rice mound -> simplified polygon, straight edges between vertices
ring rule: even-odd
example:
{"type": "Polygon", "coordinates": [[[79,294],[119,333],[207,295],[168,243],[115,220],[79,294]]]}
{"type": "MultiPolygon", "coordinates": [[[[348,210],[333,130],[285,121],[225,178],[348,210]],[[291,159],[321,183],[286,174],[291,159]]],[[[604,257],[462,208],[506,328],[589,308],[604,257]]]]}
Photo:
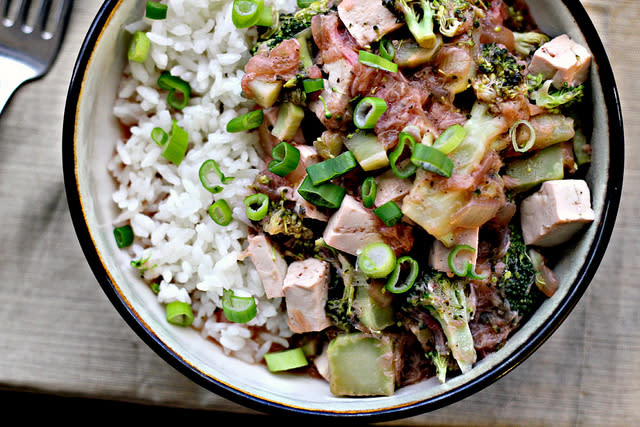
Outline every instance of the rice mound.
{"type": "MultiPolygon", "coordinates": [[[[128,62],[124,70],[113,111],[127,131],[117,143],[115,153],[107,167],[117,183],[112,198],[119,211],[113,225],[131,223],[136,241],[127,249],[132,260],[140,260],[140,273],[147,283],[159,282],[158,303],[164,304],[177,300],[191,304],[194,311],[194,326],[206,337],[218,342],[226,352],[249,362],[259,362],[274,342],[287,347],[287,340],[292,334],[281,306],[281,298],[267,299],[261,282],[251,261],[238,261],[244,249],[248,230],[243,201],[263,163],[257,148],[256,132],[227,133],[225,127],[229,120],[250,110],[253,104],[242,96],[240,84],[256,31],[236,29],[231,20],[231,1],[191,0],[167,0],[168,12],[166,20],[154,21],[143,18],[124,27],[126,32],[145,31],[151,41],[149,56],[144,64],[128,62]],[[253,295],[259,312],[255,318],[244,325],[221,321],[214,312],[220,305],[224,288],[233,290],[238,295],[253,295]],[[162,149],[150,137],[152,129],[159,126],[169,133],[174,119],[189,135],[189,147],[182,163],[178,167],[161,157],[162,149]],[[156,81],[164,69],[190,83],[192,90],[191,102],[181,111],[172,110],[166,103],[166,92],[159,90],[156,81]],[[201,163],[214,158],[225,175],[236,177],[220,194],[211,194],[200,183],[198,173],[201,163]],[[233,210],[234,220],[227,226],[219,226],[208,216],[208,207],[219,198],[225,198],[233,210]]],[[[284,13],[294,12],[296,0],[275,0],[267,3],[284,13]]],[[[128,263],[124,268],[135,268],[128,263]]]]}

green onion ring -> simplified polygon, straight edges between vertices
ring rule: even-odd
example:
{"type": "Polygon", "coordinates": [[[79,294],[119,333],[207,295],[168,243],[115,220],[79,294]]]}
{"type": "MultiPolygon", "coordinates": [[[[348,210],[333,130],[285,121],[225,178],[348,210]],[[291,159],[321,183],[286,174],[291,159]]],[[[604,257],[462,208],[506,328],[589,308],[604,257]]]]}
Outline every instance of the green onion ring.
{"type": "Polygon", "coordinates": [[[232,290],[227,289],[223,289],[222,304],[224,315],[230,321],[236,323],[247,323],[255,317],[257,313],[257,307],[254,297],[242,297],[236,296],[232,290]]]}
{"type": "Polygon", "coordinates": [[[416,260],[409,256],[404,256],[399,258],[394,269],[389,278],[386,284],[385,289],[392,293],[397,294],[406,292],[413,286],[418,276],[419,270],[419,265],[416,260]],[[403,269],[403,265],[408,265],[410,270],[407,276],[401,280],[401,276],[403,269]]]}
{"type": "Polygon", "coordinates": [[[382,70],[392,72],[398,72],[398,65],[391,61],[380,56],[364,50],[359,50],[359,62],[365,65],[382,70]]]}
{"type": "Polygon", "coordinates": [[[380,242],[367,244],[357,257],[357,263],[360,270],[367,276],[371,278],[383,278],[388,276],[394,270],[396,263],[396,255],[388,244],[380,242]]]}
{"type": "Polygon", "coordinates": [[[303,86],[305,93],[311,93],[324,89],[324,81],[321,77],[316,79],[304,79],[302,83],[303,83],[303,86]]]}
{"type": "Polygon", "coordinates": [[[391,201],[393,200],[387,202],[373,210],[373,211],[386,225],[390,227],[395,225],[402,219],[403,215],[402,211],[395,201],[391,201]]]}
{"type": "Polygon", "coordinates": [[[190,304],[179,301],[174,301],[167,304],[165,308],[166,320],[170,323],[178,326],[185,327],[189,326],[193,323],[194,317],[192,309],[190,304]]]}
{"type": "Polygon", "coordinates": [[[171,75],[169,71],[164,71],[158,79],[157,83],[160,88],[169,91],[167,102],[171,107],[181,111],[189,102],[191,95],[191,88],[188,82],[178,77],[171,75]]]}
{"type": "Polygon", "coordinates": [[[282,177],[283,177],[295,170],[298,166],[300,159],[300,151],[295,147],[288,143],[283,141],[276,145],[272,150],[272,154],[273,160],[268,165],[268,170],[273,173],[282,177]]]}
{"type": "Polygon", "coordinates": [[[473,253],[477,250],[469,245],[462,244],[455,246],[449,253],[448,258],[448,265],[451,271],[457,276],[461,277],[470,278],[474,280],[481,280],[487,277],[485,276],[481,276],[475,273],[473,264],[467,260],[463,270],[461,270],[457,267],[455,263],[455,259],[459,251],[465,250],[473,253]]]}
{"type": "Polygon", "coordinates": [[[381,57],[389,61],[393,61],[395,54],[395,49],[393,43],[387,38],[382,38],[379,43],[379,53],[381,57]]]}
{"type": "Polygon", "coordinates": [[[400,178],[408,178],[415,174],[418,167],[409,161],[404,167],[400,167],[399,162],[406,149],[408,149],[410,154],[412,152],[416,143],[412,135],[406,132],[401,132],[399,135],[399,140],[396,147],[389,155],[390,166],[396,176],[400,178]]]}
{"type": "Polygon", "coordinates": [[[509,131],[509,135],[511,138],[513,147],[515,151],[522,153],[529,151],[533,146],[535,142],[536,136],[535,130],[529,121],[523,120],[519,120],[512,125],[509,131]],[[517,142],[517,130],[520,125],[524,125],[528,127],[530,131],[530,136],[528,140],[524,146],[520,147],[517,142]]]}
{"type": "Polygon", "coordinates": [[[159,2],[151,1],[147,1],[145,11],[145,17],[150,19],[157,20],[161,20],[166,19],[168,8],[168,6],[159,2]]]}
{"type": "Polygon", "coordinates": [[[334,178],[342,175],[356,168],[357,166],[357,160],[351,151],[346,151],[337,156],[311,165],[306,168],[307,174],[313,184],[317,186],[334,178]]]}
{"type": "Polygon", "coordinates": [[[373,129],[380,118],[387,110],[387,104],[385,100],[378,97],[371,96],[362,98],[355,107],[353,115],[353,123],[360,129],[373,129]]]}
{"type": "Polygon", "coordinates": [[[114,228],[113,232],[118,248],[122,248],[130,246],[134,240],[134,235],[132,227],[128,225],[118,227],[114,228]]]}
{"type": "Polygon", "coordinates": [[[466,136],[466,131],[464,127],[458,124],[454,124],[441,133],[436,139],[432,146],[432,147],[437,149],[446,155],[456,149],[462,142],[466,136]]]}
{"type": "Polygon", "coordinates": [[[168,141],[169,137],[168,133],[163,129],[159,127],[155,127],[151,132],[151,137],[152,139],[157,145],[162,146],[168,141]]]}
{"type": "Polygon", "coordinates": [[[415,144],[411,157],[411,162],[415,165],[429,171],[448,178],[451,176],[454,166],[452,161],[443,153],[438,149],[422,144],[415,144]]]}
{"type": "Polygon", "coordinates": [[[339,208],[346,194],[346,189],[332,182],[326,182],[315,186],[307,174],[298,189],[298,194],[313,205],[333,209],[339,208]]]}
{"type": "Polygon", "coordinates": [[[247,28],[257,24],[261,17],[264,6],[264,0],[234,0],[232,8],[232,21],[236,28],[247,28]]]}
{"type": "Polygon", "coordinates": [[[128,59],[132,61],[140,63],[144,63],[147,59],[151,43],[148,37],[144,32],[140,31],[136,31],[133,35],[129,48],[128,53],[128,59]]]}
{"type": "Polygon", "coordinates": [[[189,134],[176,123],[178,122],[174,119],[169,139],[164,148],[162,155],[165,159],[177,166],[179,166],[185,156],[188,145],[189,134]]]}
{"type": "Polygon", "coordinates": [[[375,178],[370,176],[365,179],[361,187],[361,193],[363,204],[366,208],[370,208],[374,205],[377,193],[377,184],[375,178]]]}
{"type": "Polygon", "coordinates": [[[258,109],[234,118],[230,120],[227,124],[226,128],[227,132],[233,133],[238,132],[254,129],[262,125],[264,118],[264,113],[262,109],[258,109]]]}
{"type": "Polygon", "coordinates": [[[220,199],[215,202],[209,207],[208,212],[211,219],[219,225],[225,226],[231,223],[232,219],[232,211],[226,200],[220,199]]]}
{"type": "Polygon", "coordinates": [[[256,193],[246,197],[244,201],[247,216],[250,220],[255,221],[260,221],[267,215],[269,208],[270,201],[268,195],[261,193],[256,193]]]}
{"type": "Polygon", "coordinates": [[[302,348],[298,347],[297,348],[285,350],[277,352],[266,353],[264,356],[265,361],[270,372],[276,372],[285,371],[307,366],[308,362],[302,348]]]}
{"type": "Polygon", "coordinates": [[[220,183],[225,184],[233,181],[234,177],[226,177],[222,172],[219,166],[216,161],[212,159],[209,159],[203,162],[199,170],[199,178],[201,183],[206,190],[214,194],[220,193],[223,189],[222,185],[214,184],[210,179],[210,175],[213,170],[219,179],[220,183]]]}

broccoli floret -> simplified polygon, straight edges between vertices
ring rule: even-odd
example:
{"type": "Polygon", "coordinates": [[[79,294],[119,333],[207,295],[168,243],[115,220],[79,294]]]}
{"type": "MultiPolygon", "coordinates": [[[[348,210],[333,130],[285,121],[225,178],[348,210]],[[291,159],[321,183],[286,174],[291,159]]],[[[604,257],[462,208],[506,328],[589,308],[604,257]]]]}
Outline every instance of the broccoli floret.
{"type": "Polygon", "coordinates": [[[472,10],[473,6],[468,0],[433,0],[431,4],[435,12],[435,18],[438,24],[439,32],[444,36],[449,37],[453,37],[461,33],[459,31],[467,20],[472,18],[469,13],[472,10]]]}
{"type": "Polygon", "coordinates": [[[441,272],[431,269],[427,269],[410,290],[405,293],[406,297],[401,301],[400,310],[410,316],[414,310],[427,310],[430,315],[438,321],[447,339],[447,344],[460,369],[464,373],[469,371],[477,359],[472,335],[470,330],[469,323],[471,316],[471,308],[468,303],[466,292],[468,285],[468,281],[457,278],[451,278],[441,272]]]}
{"type": "Polygon", "coordinates": [[[515,50],[520,54],[524,56],[529,56],[543,44],[549,41],[550,39],[548,36],[542,33],[538,32],[530,31],[532,32],[514,32],[515,44],[515,50]]]}
{"type": "Polygon", "coordinates": [[[383,0],[383,4],[401,21],[406,22],[408,28],[411,33],[419,45],[424,48],[432,48],[436,43],[437,38],[434,32],[434,21],[435,13],[428,0],[383,0]]]}
{"type": "Polygon", "coordinates": [[[259,44],[254,47],[254,52],[257,51],[259,45],[264,43],[270,49],[274,47],[284,40],[295,38],[306,29],[310,27],[313,16],[320,14],[327,13],[330,9],[331,0],[317,0],[305,8],[301,9],[293,14],[283,14],[278,17],[278,21],[271,27],[265,29],[263,33],[259,35],[259,44]]]}
{"type": "Polygon", "coordinates": [[[560,113],[563,109],[567,109],[577,103],[581,102],[584,96],[584,85],[579,85],[574,87],[565,82],[560,89],[555,89],[552,85],[552,80],[545,81],[539,86],[532,86],[540,81],[542,75],[529,79],[530,84],[529,89],[529,97],[537,105],[546,109],[552,113],[560,113]]]}
{"type": "Polygon", "coordinates": [[[442,354],[436,350],[435,350],[425,354],[432,362],[435,367],[436,371],[436,375],[441,383],[445,383],[449,364],[449,359],[446,354],[442,354]]]}
{"type": "Polygon", "coordinates": [[[518,59],[514,56],[505,48],[501,48],[494,42],[483,45],[481,53],[477,60],[479,74],[474,80],[472,84],[477,96],[481,101],[493,103],[497,103],[506,99],[513,99],[520,94],[526,93],[527,88],[524,75],[525,65],[518,62],[518,59]]]}
{"type": "Polygon", "coordinates": [[[517,312],[522,318],[526,318],[535,311],[542,301],[544,296],[539,290],[535,284],[536,271],[529,255],[520,230],[519,226],[512,223],[510,226],[510,244],[503,261],[506,266],[504,272],[497,282],[498,286],[502,289],[511,309],[517,312]]]}
{"type": "MultiPolygon", "coordinates": [[[[356,293],[356,286],[367,286],[366,280],[343,255],[333,250],[333,254],[338,262],[338,266],[334,269],[336,273],[331,275],[333,279],[329,285],[328,298],[325,307],[325,311],[330,322],[335,326],[343,330],[348,332],[357,330],[358,323],[357,312],[353,305],[356,293]]],[[[325,244],[321,242],[317,244],[325,244]]]]}

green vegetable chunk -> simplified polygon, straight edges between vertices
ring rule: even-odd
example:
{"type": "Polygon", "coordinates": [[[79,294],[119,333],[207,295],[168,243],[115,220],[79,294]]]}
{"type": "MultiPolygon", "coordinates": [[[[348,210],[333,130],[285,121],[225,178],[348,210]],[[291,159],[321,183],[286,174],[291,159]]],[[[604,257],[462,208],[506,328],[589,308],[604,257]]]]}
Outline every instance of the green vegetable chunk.
{"type": "Polygon", "coordinates": [[[516,180],[516,184],[514,188],[515,192],[525,191],[548,180],[558,180],[564,178],[564,156],[562,144],[556,144],[535,153],[531,156],[526,158],[518,159],[508,164],[505,170],[505,174],[516,180]]]}
{"type": "Polygon", "coordinates": [[[393,394],[395,389],[395,379],[393,365],[393,346],[391,340],[387,337],[376,338],[357,333],[341,335],[332,340],[328,347],[328,354],[330,378],[330,389],[333,394],[339,396],[388,396],[393,394]]]}
{"type": "Polygon", "coordinates": [[[281,105],[278,112],[277,120],[271,133],[281,141],[289,140],[293,138],[298,130],[304,116],[304,112],[303,108],[295,104],[286,102],[281,105]]]}
{"type": "Polygon", "coordinates": [[[356,289],[356,295],[353,304],[354,309],[361,324],[370,329],[376,331],[380,331],[394,324],[395,320],[392,306],[382,306],[371,297],[366,286],[358,286],[356,289]]]}

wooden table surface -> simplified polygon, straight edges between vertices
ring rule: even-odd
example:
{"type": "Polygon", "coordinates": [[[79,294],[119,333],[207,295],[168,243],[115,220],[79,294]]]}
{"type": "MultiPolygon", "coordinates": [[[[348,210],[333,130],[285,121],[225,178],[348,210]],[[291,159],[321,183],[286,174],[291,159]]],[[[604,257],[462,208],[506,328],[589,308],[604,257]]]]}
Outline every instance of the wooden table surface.
{"type": "MultiPolygon", "coordinates": [[[[62,118],[67,89],[78,50],[101,0],[78,0],[75,5],[67,37],[52,71],[43,79],[22,87],[15,95],[0,120],[0,388],[36,390],[51,395],[77,396],[240,413],[248,411],[199,387],[170,367],[145,345],[126,325],[106,298],[89,269],[75,236],[66,204],[61,163],[62,118]]],[[[640,2],[636,0],[583,0],[584,4],[600,32],[614,69],[622,102],[627,143],[624,192],[615,232],[601,267],[583,299],[562,326],[532,357],[501,380],[465,400],[434,412],[392,423],[407,425],[631,425],[640,423],[640,314],[637,304],[640,300],[640,238],[640,154],[635,141],[640,132],[640,2]]]]}

